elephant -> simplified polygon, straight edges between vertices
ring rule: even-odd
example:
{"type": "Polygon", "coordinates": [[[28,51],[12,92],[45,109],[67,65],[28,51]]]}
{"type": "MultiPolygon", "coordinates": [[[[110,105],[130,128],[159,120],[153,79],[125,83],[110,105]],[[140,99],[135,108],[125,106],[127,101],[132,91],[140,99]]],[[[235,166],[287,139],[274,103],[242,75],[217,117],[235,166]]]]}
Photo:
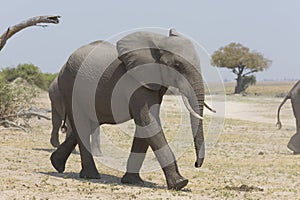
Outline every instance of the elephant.
{"type": "MultiPolygon", "coordinates": [[[[50,142],[53,147],[58,147],[60,143],[59,140],[59,129],[61,128],[62,132],[66,132],[66,138],[70,136],[72,131],[70,124],[68,119],[66,119],[65,106],[63,102],[62,94],[61,93],[58,86],[58,81],[57,76],[51,83],[49,87],[49,96],[51,103],[51,112],[52,128],[50,142]],[[61,127],[63,119],[64,121],[63,127],[62,125],[61,127]]],[[[92,154],[95,156],[101,156],[102,154],[100,146],[100,134],[99,127],[97,127],[91,137],[92,154]]]]}
{"type": "Polygon", "coordinates": [[[53,152],[50,158],[53,167],[61,174],[65,169],[65,164],[74,147],[78,144],[81,158],[81,165],[80,178],[96,179],[100,177],[90,150],[89,134],[91,129],[106,124],[118,124],[133,119],[136,126],[130,154],[126,166],[126,171],[121,179],[121,183],[143,185],[143,181],[140,176],[140,170],[150,145],[164,173],[168,189],[180,190],[188,184],[188,180],[181,175],[174,155],[165,137],[159,116],[160,108],[163,98],[169,86],[179,89],[185,104],[190,112],[190,119],[196,154],[196,160],[194,165],[197,169],[203,165],[205,154],[205,146],[203,128],[203,110],[205,105],[204,85],[200,67],[200,61],[193,43],[174,29],[170,29],[168,35],[144,31],[137,31],[127,35],[114,44],[99,40],[83,46],[72,53],[58,75],[58,85],[63,97],[67,114],[72,132],[70,136],[53,152]]]}
{"type": "Polygon", "coordinates": [[[288,99],[291,99],[292,106],[294,115],[296,119],[296,133],[291,137],[289,142],[288,143],[287,147],[295,153],[293,154],[300,154],[300,81],[298,81],[292,88],[288,93],[281,103],[278,108],[277,115],[277,125],[280,130],[282,126],[282,124],[280,120],[280,112],[281,108],[288,99]]]}

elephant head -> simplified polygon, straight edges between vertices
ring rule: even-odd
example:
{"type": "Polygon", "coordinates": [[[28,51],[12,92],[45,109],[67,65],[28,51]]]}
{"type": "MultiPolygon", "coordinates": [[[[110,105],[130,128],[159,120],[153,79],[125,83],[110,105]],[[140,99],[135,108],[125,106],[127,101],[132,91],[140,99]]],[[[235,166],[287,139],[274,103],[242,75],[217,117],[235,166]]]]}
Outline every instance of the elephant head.
{"type": "Polygon", "coordinates": [[[151,90],[160,90],[162,85],[166,87],[171,86],[178,88],[181,93],[183,94],[185,103],[191,113],[191,125],[194,138],[194,143],[196,151],[196,158],[195,167],[201,167],[204,159],[205,150],[202,117],[203,116],[204,96],[204,90],[203,81],[200,70],[200,61],[195,48],[191,41],[179,34],[172,28],[167,36],[149,32],[136,32],[126,36],[117,42],[117,47],[119,58],[125,65],[128,71],[135,69],[139,67],[151,68],[151,74],[141,73],[139,77],[135,77],[143,86],[151,90]],[[153,78],[155,84],[150,84],[147,81],[143,82],[143,80],[153,78]]]}

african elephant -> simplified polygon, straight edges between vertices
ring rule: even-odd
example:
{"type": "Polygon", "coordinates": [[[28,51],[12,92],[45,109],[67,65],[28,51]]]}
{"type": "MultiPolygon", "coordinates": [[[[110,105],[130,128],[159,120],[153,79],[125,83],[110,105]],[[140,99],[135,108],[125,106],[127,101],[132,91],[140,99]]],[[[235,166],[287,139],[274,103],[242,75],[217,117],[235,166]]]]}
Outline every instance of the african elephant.
{"type": "Polygon", "coordinates": [[[65,164],[71,152],[78,142],[80,151],[82,168],[79,176],[85,178],[96,179],[100,177],[91,153],[88,134],[90,130],[103,124],[118,124],[133,119],[136,127],[130,155],[128,159],[125,175],[121,179],[121,183],[138,184],[144,184],[139,173],[149,145],[151,147],[164,173],[168,188],[178,190],[187,185],[188,181],[179,172],[175,157],[166,140],[159,117],[160,107],[163,97],[169,86],[177,87],[182,94],[185,104],[189,110],[196,155],[195,167],[201,167],[204,161],[205,149],[203,128],[204,86],[200,68],[200,61],[194,46],[191,41],[171,29],[168,36],[150,32],[141,31],[132,33],[119,40],[116,46],[105,41],[96,41],[81,47],[71,54],[66,63],[61,70],[58,77],[58,85],[65,101],[66,111],[73,131],[70,137],[63,143],[58,148],[50,157],[52,164],[58,172],[64,172],[65,164]]]}
{"type": "MultiPolygon", "coordinates": [[[[58,133],[63,121],[64,120],[67,126],[68,127],[61,127],[65,129],[66,129],[66,138],[70,136],[72,131],[72,129],[69,124],[70,124],[68,119],[65,119],[66,116],[65,111],[65,107],[61,93],[59,90],[58,86],[58,82],[57,78],[55,78],[50,85],[49,90],[49,97],[51,101],[51,110],[52,118],[51,116],[52,124],[52,128],[50,142],[51,143],[53,147],[58,147],[60,143],[59,142],[59,137],[58,133]]],[[[99,127],[97,127],[93,134],[91,136],[92,154],[95,156],[101,156],[102,154],[100,147],[100,136],[99,127]]]]}
{"type": "Polygon", "coordinates": [[[280,105],[278,109],[277,116],[277,125],[279,128],[280,129],[282,125],[280,119],[280,110],[281,108],[288,99],[291,99],[292,106],[294,115],[296,119],[296,134],[293,135],[288,143],[287,147],[295,153],[293,154],[300,154],[300,81],[298,81],[292,88],[284,99],[280,105]]]}

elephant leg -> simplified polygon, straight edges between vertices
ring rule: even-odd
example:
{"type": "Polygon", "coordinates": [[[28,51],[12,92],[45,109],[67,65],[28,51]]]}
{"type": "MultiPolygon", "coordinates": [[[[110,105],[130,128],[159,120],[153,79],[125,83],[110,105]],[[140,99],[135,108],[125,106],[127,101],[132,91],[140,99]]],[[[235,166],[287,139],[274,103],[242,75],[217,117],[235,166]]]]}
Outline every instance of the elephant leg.
{"type": "MultiPolygon", "coordinates": [[[[145,139],[143,138],[138,137],[134,137],[133,143],[131,148],[131,152],[127,162],[126,172],[124,176],[122,177],[121,181],[122,183],[139,185],[143,185],[144,183],[140,176],[140,170],[144,161],[149,145],[145,139]]],[[[157,104],[156,105],[151,107],[150,109],[150,113],[157,116],[156,120],[159,124],[161,127],[160,117],[159,119],[158,115],[160,111],[160,104],[157,104]]],[[[135,132],[135,136],[137,136],[142,134],[144,133],[138,133],[136,132],[140,129],[136,129],[135,132]]],[[[161,103],[162,99],[160,99],[159,103],[161,103]]]]}
{"type": "MultiPolygon", "coordinates": [[[[72,129],[70,125],[70,122],[67,117],[66,121],[67,129],[65,137],[65,139],[66,141],[68,137],[71,136],[72,132],[72,129]]],[[[72,153],[76,153],[76,149],[74,148],[72,151],[72,153]]]]}
{"type": "Polygon", "coordinates": [[[69,118],[70,124],[75,135],[78,143],[80,154],[81,160],[81,164],[82,168],[80,172],[80,178],[93,179],[99,179],[100,177],[99,173],[96,167],[93,157],[91,153],[90,134],[92,129],[91,124],[91,123],[88,118],[85,117],[80,110],[75,109],[76,117],[76,125],[75,127],[74,119],[69,118]]]}
{"type": "Polygon", "coordinates": [[[166,178],[168,189],[172,189],[179,190],[187,185],[188,181],[187,179],[182,176],[179,172],[175,157],[165,138],[163,131],[161,130],[155,135],[151,137],[146,139],[148,143],[151,147],[153,151],[163,170],[164,174],[166,178]]]}
{"type": "Polygon", "coordinates": [[[300,132],[298,132],[291,137],[289,142],[288,143],[287,147],[295,153],[293,154],[300,154],[300,132]]]}
{"type": "Polygon", "coordinates": [[[57,149],[57,150],[53,152],[50,158],[52,164],[55,169],[60,173],[62,173],[65,169],[65,165],[68,158],[75,147],[77,143],[77,141],[75,135],[76,134],[71,134],[57,149]]]}
{"type": "Polygon", "coordinates": [[[54,107],[55,106],[51,105],[52,109],[51,113],[52,115],[52,119],[51,117],[52,123],[52,130],[51,135],[50,142],[53,147],[58,147],[60,143],[59,142],[59,130],[62,122],[61,117],[57,111],[54,107]]]}
{"type": "Polygon", "coordinates": [[[144,182],[141,178],[139,173],[146,155],[147,150],[149,146],[145,139],[137,137],[134,137],[133,143],[131,148],[131,152],[127,162],[126,172],[124,176],[122,177],[121,182],[127,184],[143,185],[145,183],[144,182]]]}
{"type": "Polygon", "coordinates": [[[168,187],[168,189],[173,189],[178,190],[182,188],[188,184],[188,180],[181,176],[178,169],[175,156],[169,146],[163,132],[159,118],[159,104],[153,104],[150,111],[147,104],[140,102],[135,102],[132,111],[136,126],[136,131],[133,145],[132,149],[134,149],[129,158],[127,168],[127,173],[123,179],[128,178],[128,173],[131,173],[131,177],[137,176],[141,165],[145,157],[145,154],[149,145],[152,149],[165,175],[168,187]],[[134,151],[138,151],[137,155],[134,151]]]}
{"type": "Polygon", "coordinates": [[[296,128],[297,132],[291,137],[289,142],[287,146],[288,148],[294,152],[294,154],[300,154],[300,101],[298,93],[294,94],[292,94],[291,99],[292,106],[294,115],[296,119],[296,128]]]}
{"type": "Polygon", "coordinates": [[[100,179],[100,176],[95,164],[93,157],[91,153],[90,142],[89,140],[90,138],[88,134],[87,137],[83,138],[82,137],[80,138],[78,143],[80,152],[82,169],[80,173],[80,178],[93,179],[100,179]]]}
{"type": "Polygon", "coordinates": [[[69,119],[67,117],[66,121],[67,129],[65,140],[66,139],[70,136],[72,132],[72,128],[71,128],[69,119]]]}
{"type": "Polygon", "coordinates": [[[95,156],[102,156],[102,152],[100,146],[100,127],[97,127],[93,133],[91,135],[91,143],[92,155],[95,156]]]}

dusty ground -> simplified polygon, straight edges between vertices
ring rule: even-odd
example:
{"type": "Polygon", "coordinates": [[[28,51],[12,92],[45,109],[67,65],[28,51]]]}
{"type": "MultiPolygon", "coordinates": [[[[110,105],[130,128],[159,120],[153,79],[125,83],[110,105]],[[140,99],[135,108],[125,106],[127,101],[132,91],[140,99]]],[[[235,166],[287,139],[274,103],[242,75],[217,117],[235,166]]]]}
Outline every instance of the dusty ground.
{"type": "MultiPolygon", "coordinates": [[[[166,189],[166,184],[161,170],[142,173],[142,177],[146,182],[144,187],[124,185],[119,182],[123,172],[118,171],[97,161],[97,166],[102,176],[100,180],[88,180],[80,179],[78,174],[80,170],[80,158],[78,154],[72,154],[67,164],[65,173],[58,174],[51,165],[49,158],[53,150],[49,142],[51,126],[51,121],[32,119],[33,129],[28,132],[17,130],[6,130],[0,129],[0,178],[1,182],[0,189],[0,199],[300,199],[300,155],[293,155],[286,147],[287,142],[294,132],[294,121],[289,101],[282,110],[283,129],[278,131],[276,127],[276,110],[282,98],[266,97],[261,96],[255,97],[247,97],[228,95],[226,105],[226,118],[222,133],[218,136],[218,140],[214,147],[208,150],[205,162],[202,168],[196,170],[193,166],[195,155],[192,147],[185,147],[185,153],[180,157],[178,162],[181,173],[190,180],[186,188],[180,191],[171,191],[166,189]]],[[[164,102],[164,126],[167,136],[172,140],[172,133],[182,127],[188,128],[188,119],[186,113],[180,118],[180,109],[176,109],[180,103],[178,99],[173,97],[167,97],[164,102]]],[[[132,130],[132,124],[128,124],[118,129],[110,126],[103,127],[101,131],[114,139],[113,143],[123,148],[125,152],[129,152],[130,144],[130,135],[120,133],[120,129],[126,132],[132,130]],[[118,134],[118,139],[112,137],[118,134]]],[[[39,100],[41,106],[50,108],[47,94],[42,94],[39,100]]],[[[207,112],[205,128],[209,127],[210,120],[214,120],[213,115],[207,112]]],[[[187,130],[186,137],[191,139],[191,133],[187,130]]],[[[104,143],[103,148],[104,154],[106,147],[104,143]]]]}

